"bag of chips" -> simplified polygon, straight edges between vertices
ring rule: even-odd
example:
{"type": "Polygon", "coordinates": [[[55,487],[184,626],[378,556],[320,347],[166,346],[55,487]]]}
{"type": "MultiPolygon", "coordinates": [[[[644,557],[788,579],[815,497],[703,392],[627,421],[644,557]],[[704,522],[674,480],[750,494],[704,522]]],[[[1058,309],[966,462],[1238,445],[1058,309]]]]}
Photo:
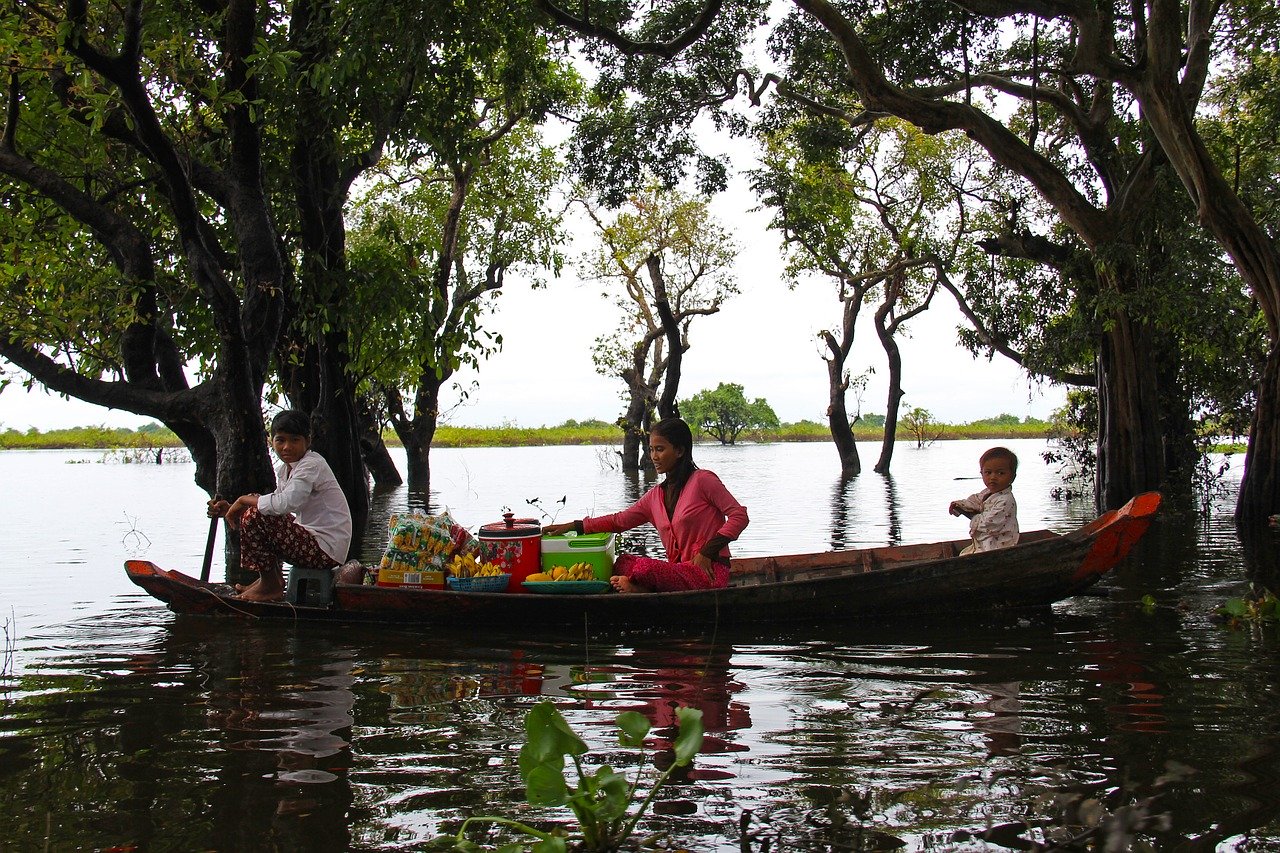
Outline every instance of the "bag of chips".
{"type": "Polygon", "coordinates": [[[389,563],[408,564],[418,571],[442,571],[455,554],[473,552],[478,549],[479,543],[466,528],[458,524],[446,510],[437,515],[428,515],[418,512],[392,514],[388,521],[389,541],[382,563],[389,567],[389,563]]]}

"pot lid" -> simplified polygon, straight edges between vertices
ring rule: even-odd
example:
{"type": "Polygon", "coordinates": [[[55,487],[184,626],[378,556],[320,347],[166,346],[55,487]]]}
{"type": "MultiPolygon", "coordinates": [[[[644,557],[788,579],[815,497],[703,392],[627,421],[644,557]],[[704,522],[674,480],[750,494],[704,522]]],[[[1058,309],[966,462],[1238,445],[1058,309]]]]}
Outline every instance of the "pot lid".
{"type": "Polygon", "coordinates": [[[480,536],[490,538],[514,538],[541,535],[541,525],[536,519],[515,519],[512,512],[503,513],[503,521],[482,525],[480,529],[480,536]]]}

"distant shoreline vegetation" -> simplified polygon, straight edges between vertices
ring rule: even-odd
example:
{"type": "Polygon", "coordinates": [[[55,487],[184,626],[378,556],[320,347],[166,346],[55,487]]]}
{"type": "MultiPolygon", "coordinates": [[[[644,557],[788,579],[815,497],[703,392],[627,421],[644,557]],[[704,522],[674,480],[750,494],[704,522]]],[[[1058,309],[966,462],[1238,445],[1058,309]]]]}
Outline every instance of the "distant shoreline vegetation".
{"type": "MultiPolygon", "coordinates": [[[[596,420],[579,421],[569,420],[557,426],[525,427],[510,425],[491,427],[440,426],[431,445],[436,448],[619,444],[621,435],[617,424],[596,420]]],[[[171,431],[157,424],[150,424],[136,429],[90,426],[44,431],[32,428],[24,432],[14,429],[0,430],[0,449],[145,449],[178,448],[183,445],[171,431]]],[[[961,424],[930,423],[925,440],[1047,438],[1052,428],[1051,423],[1031,418],[1020,420],[1010,414],[961,424]]],[[[777,428],[744,432],[738,443],[830,441],[827,425],[813,420],[783,424],[777,428]]],[[[883,416],[866,416],[854,424],[855,439],[878,442],[883,436],[883,416]]],[[[897,431],[898,441],[915,442],[916,434],[901,423],[897,431]]],[[[400,446],[394,432],[389,431],[383,436],[388,446],[400,446]]],[[[700,437],[700,442],[711,443],[714,439],[700,437]]]]}

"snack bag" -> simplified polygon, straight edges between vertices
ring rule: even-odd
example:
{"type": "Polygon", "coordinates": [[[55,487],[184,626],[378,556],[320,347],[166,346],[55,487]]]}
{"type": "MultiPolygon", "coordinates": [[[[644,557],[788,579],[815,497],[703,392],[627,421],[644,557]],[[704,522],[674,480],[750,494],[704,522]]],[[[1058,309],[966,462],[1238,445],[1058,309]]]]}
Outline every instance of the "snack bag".
{"type": "Polygon", "coordinates": [[[478,555],[480,541],[466,528],[456,522],[448,511],[444,510],[437,517],[441,525],[447,528],[449,537],[452,543],[452,548],[449,554],[450,558],[462,554],[478,555]]]}
{"type": "Polygon", "coordinates": [[[415,571],[444,571],[451,559],[458,554],[478,551],[479,543],[466,528],[458,524],[448,512],[432,516],[417,512],[394,514],[389,518],[389,541],[384,563],[389,563],[394,557],[397,562],[405,563],[416,562],[415,571]],[[405,555],[414,555],[416,559],[411,562],[405,555]]]}

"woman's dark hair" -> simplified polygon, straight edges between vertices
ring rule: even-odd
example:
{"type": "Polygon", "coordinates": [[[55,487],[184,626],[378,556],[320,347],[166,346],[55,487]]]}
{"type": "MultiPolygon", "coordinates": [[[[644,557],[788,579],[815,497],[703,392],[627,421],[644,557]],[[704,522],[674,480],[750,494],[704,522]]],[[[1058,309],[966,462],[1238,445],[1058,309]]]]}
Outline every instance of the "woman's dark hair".
{"type": "Polygon", "coordinates": [[[649,433],[659,435],[675,448],[683,450],[683,453],[667,476],[667,481],[674,489],[676,495],[680,492],[692,473],[697,467],[693,459],[693,439],[691,430],[687,423],[677,416],[663,419],[652,425],[649,433]]]}
{"type": "Polygon", "coordinates": [[[273,436],[282,433],[310,438],[311,429],[310,418],[306,413],[296,410],[283,410],[273,417],[270,426],[270,435],[273,436]]]}

